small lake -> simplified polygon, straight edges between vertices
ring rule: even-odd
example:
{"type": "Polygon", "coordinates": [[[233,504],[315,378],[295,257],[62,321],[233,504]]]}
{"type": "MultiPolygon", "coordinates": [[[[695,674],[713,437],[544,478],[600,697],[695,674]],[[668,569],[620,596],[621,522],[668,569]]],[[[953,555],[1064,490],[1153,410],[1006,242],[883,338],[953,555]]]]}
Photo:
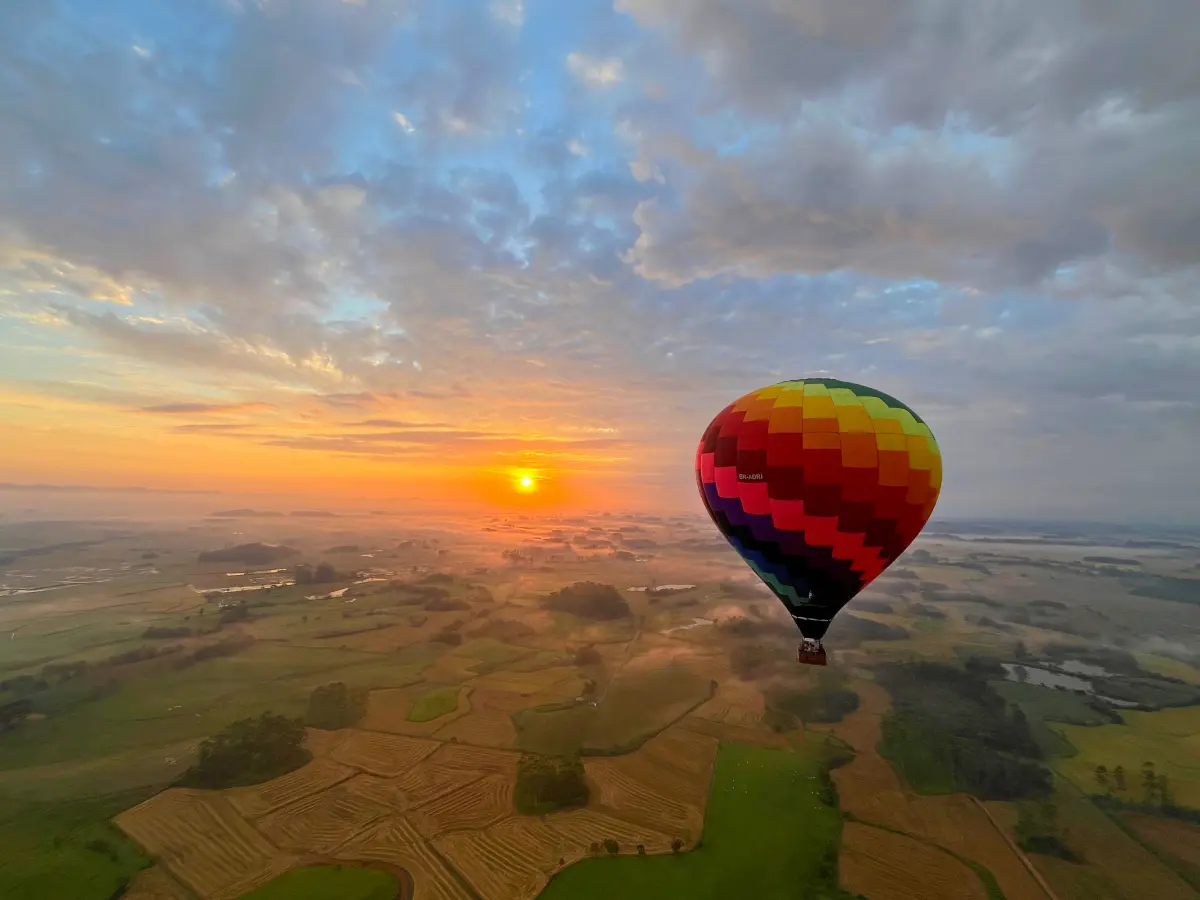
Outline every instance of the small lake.
{"type": "Polygon", "coordinates": [[[1094,688],[1090,681],[1070,674],[1030,665],[1018,665],[1004,663],[1003,667],[1006,672],[1007,681],[1024,681],[1031,684],[1072,691],[1080,690],[1089,693],[1094,693],[1094,688]],[[1025,679],[1018,678],[1017,669],[1025,669],[1025,679]]]}
{"type": "Polygon", "coordinates": [[[1074,661],[1069,661],[1058,666],[1059,671],[1032,665],[1001,664],[1006,673],[1006,680],[1017,682],[1023,680],[1017,676],[1017,668],[1024,669],[1026,683],[1062,690],[1079,691],[1093,695],[1116,707],[1136,707],[1138,703],[1113,698],[1098,694],[1093,683],[1070,672],[1097,677],[1108,676],[1112,674],[1100,667],[1074,661]]]}

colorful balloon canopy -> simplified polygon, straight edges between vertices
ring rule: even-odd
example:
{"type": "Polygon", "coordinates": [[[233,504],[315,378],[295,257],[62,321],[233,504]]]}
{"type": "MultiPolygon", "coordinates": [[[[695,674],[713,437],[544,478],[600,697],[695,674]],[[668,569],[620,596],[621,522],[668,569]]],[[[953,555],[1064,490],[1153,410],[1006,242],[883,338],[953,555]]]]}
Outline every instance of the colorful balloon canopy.
{"type": "Polygon", "coordinates": [[[782,382],[747,394],[721,411],[706,429],[696,454],[696,478],[704,505],[720,531],[788,609],[804,637],[820,639],[839,610],[891,564],[919,534],[935,507],[942,479],[941,455],[931,430],[915,412],[892,396],[862,385],[829,379],[807,379],[782,382]]]}

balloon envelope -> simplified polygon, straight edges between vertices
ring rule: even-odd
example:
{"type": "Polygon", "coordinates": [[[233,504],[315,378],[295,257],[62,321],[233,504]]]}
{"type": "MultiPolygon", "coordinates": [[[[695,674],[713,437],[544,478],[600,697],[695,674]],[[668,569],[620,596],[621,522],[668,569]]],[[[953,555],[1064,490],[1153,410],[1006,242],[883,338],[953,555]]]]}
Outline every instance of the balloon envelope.
{"type": "Polygon", "coordinates": [[[697,482],[705,508],[723,535],[786,606],[804,637],[821,639],[837,612],[902,554],[928,521],[938,498],[942,477],[941,455],[931,430],[917,414],[895,398],[866,386],[829,379],[805,379],[782,382],[745,395],[718,414],[704,432],[695,460],[697,482]]]}

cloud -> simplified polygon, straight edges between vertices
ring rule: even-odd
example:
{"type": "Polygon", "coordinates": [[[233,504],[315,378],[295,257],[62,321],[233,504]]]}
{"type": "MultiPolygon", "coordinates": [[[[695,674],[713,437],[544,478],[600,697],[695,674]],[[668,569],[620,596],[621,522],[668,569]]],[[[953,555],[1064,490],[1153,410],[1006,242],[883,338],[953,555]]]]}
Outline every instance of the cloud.
{"type": "Polygon", "coordinates": [[[603,58],[594,58],[576,50],[567,55],[566,65],[572,75],[590,87],[597,88],[607,88],[619,83],[624,79],[624,62],[617,57],[603,58]]]}
{"type": "Polygon", "coordinates": [[[302,451],[408,466],[417,459],[471,467],[532,453],[600,473],[613,485],[659,485],[672,504],[694,503],[690,453],[710,416],[736,395],[781,378],[825,372],[881,386],[926,412],[947,453],[946,511],[1071,510],[1080,515],[1194,517],[1196,468],[1200,263],[1200,64],[1195,53],[1200,8],[1175,2],[1006,4],[819,0],[620,0],[614,5],[412,0],[200,5],[155,20],[128,3],[86,33],[73,24],[83,0],[23,1],[0,11],[0,373],[4,404],[31,425],[28,449],[0,460],[43,482],[41,435],[130,424],[184,448],[193,439],[224,477],[259,478],[215,461],[221,447],[249,445],[264,471],[302,451]]]}
{"type": "Polygon", "coordinates": [[[239,412],[261,412],[273,409],[272,404],[256,401],[239,403],[225,403],[179,402],[143,407],[138,411],[146,413],[176,415],[176,414],[195,415],[221,414],[239,412]]]}

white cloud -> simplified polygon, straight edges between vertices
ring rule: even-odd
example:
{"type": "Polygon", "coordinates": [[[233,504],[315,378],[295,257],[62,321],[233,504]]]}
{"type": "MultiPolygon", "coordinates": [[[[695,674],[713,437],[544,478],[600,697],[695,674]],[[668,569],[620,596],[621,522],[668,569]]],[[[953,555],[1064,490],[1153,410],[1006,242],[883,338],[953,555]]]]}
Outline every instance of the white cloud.
{"type": "Polygon", "coordinates": [[[402,112],[394,111],[392,115],[393,121],[406,133],[411,134],[415,132],[415,128],[407,117],[402,112]]]}
{"type": "Polygon", "coordinates": [[[590,87],[599,88],[607,88],[619,83],[624,79],[624,62],[618,57],[596,58],[574,50],[567,56],[567,66],[572,75],[590,87]]]}

